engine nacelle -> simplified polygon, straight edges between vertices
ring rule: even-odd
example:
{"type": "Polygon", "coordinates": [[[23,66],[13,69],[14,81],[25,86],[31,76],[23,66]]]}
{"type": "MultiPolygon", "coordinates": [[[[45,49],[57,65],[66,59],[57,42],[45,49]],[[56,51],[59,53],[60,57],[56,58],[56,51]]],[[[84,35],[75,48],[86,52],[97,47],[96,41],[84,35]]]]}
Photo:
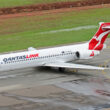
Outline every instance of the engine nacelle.
{"type": "Polygon", "coordinates": [[[80,50],[82,51],[78,51],[74,54],[76,55],[76,59],[89,59],[94,57],[95,56],[99,55],[100,53],[100,51],[92,50],[80,50]]]}

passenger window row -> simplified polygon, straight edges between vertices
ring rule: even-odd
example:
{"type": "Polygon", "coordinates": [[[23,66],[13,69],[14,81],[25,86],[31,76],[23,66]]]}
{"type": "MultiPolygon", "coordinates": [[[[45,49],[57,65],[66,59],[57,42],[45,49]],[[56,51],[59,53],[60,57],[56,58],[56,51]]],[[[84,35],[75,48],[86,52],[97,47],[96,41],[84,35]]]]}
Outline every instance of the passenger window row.
{"type": "Polygon", "coordinates": [[[70,55],[75,54],[71,52],[72,53],[65,53],[53,55],[45,56],[43,56],[35,58],[31,58],[25,59],[14,61],[5,62],[5,64],[12,63],[22,62],[25,61],[34,60],[47,58],[55,57],[59,56],[70,55]]]}

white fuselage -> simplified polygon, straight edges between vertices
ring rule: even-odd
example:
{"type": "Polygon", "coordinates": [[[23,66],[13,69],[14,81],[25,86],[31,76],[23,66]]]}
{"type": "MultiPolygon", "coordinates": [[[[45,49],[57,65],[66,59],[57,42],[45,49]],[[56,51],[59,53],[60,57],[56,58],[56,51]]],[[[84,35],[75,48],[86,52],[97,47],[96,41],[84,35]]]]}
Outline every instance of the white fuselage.
{"type": "Polygon", "coordinates": [[[10,70],[29,67],[34,67],[41,66],[46,63],[51,62],[66,62],[75,60],[75,52],[78,51],[83,50],[81,51],[88,50],[88,43],[86,43],[84,44],[74,45],[66,46],[51,48],[38,50],[28,51],[18,53],[14,53],[2,55],[0,55],[0,71],[10,70]]]}

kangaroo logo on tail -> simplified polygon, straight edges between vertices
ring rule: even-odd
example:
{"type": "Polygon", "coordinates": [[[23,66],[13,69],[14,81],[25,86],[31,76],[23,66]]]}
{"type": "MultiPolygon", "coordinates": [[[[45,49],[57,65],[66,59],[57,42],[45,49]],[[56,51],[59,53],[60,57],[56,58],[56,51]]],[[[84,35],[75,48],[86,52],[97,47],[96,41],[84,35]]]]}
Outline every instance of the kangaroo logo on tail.
{"type": "Polygon", "coordinates": [[[100,26],[98,30],[92,39],[90,40],[89,45],[89,50],[102,50],[104,47],[104,43],[107,37],[110,32],[110,23],[105,23],[102,22],[101,21],[100,26]]]}

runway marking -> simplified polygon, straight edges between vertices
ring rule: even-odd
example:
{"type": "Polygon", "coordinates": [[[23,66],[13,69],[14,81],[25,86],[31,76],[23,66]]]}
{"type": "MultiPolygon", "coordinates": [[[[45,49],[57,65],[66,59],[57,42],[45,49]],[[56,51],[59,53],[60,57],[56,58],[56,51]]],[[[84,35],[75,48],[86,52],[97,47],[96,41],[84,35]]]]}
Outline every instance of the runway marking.
{"type": "Polygon", "coordinates": [[[89,29],[93,29],[98,27],[94,25],[88,25],[86,26],[82,26],[73,28],[63,29],[55,30],[43,32],[37,33],[38,34],[51,34],[61,32],[68,32],[73,31],[84,30],[85,28],[85,30],[89,29]]]}
{"type": "Polygon", "coordinates": [[[13,85],[2,87],[0,87],[0,92],[6,91],[9,90],[17,89],[22,87],[22,85],[18,84],[17,85],[13,85]]]}

